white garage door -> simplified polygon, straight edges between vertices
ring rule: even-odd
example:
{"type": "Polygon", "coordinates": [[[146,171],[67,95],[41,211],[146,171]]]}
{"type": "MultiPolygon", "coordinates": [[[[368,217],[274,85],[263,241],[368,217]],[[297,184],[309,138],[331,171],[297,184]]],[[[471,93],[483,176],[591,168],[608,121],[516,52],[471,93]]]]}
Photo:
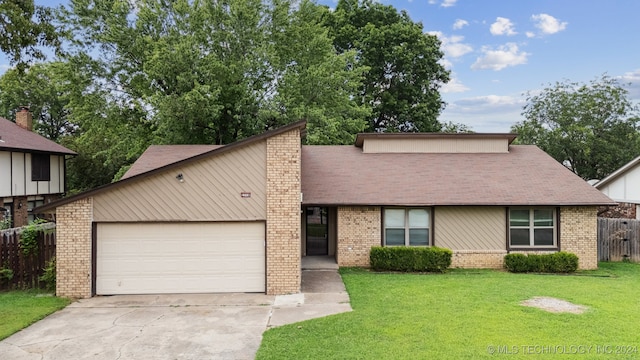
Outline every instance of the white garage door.
{"type": "Polygon", "coordinates": [[[97,225],[96,293],[100,295],[115,294],[194,293],[221,292],[265,292],[265,250],[264,246],[265,228],[262,222],[239,223],[101,223],[97,225]]]}

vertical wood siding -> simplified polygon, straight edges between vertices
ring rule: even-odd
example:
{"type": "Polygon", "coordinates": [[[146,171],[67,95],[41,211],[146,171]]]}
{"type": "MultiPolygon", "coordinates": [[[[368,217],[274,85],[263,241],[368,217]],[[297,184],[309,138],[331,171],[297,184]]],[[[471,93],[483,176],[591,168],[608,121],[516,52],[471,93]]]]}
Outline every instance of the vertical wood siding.
{"type": "Polygon", "coordinates": [[[434,210],[434,241],[436,246],[448,248],[454,250],[504,250],[506,247],[505,241],[506,237],[506,227],[505,223],[506,211],[504,207],[436,207],[434,210]]]}
{"type": "Polygon", "coordinates": [[[598,218],[598,253],[599,261],[621,261],[626,260],[634,262],[640,262],[640,220],[622,219],[598,218]]]}
{"type": "Polygon", "coordinates": [[[64,157],[59,155],[50,155],[50,181],[31,181],[31,154],[18,152],[0,152],[0,197],[27,196],[54,194],[64,193],[64,157]]]}
{"type": "Polygon", "coordinates": [[[133,182],[129,184],[95,196],[94,201],[94,221],[112,222],[117,221],[131,222],[136,221],[221,221],[262,220],[266,219],[266,143],[264,141],[231,151],[215,155],[187,164],[181,168],[174,168],[133,182]],[[182,174],[185,182],[179,182],[176,178],[177,174],[182,174]],[[251,193],[251,197],[245,198],[241,197],[242,192],[251,193]]]}

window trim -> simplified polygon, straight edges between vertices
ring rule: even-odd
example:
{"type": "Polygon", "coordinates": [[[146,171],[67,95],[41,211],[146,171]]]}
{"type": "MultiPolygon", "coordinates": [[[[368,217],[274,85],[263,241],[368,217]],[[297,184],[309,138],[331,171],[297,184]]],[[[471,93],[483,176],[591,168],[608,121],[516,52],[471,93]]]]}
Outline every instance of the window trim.
{"type": "Polygon", "coordinates": [[[538,251],[558,251],[560,248],[560,207],[542,206],[517,206],[507,208],[506,224],[507,228],[507,248],[510,250],[521,250],[525,251],[529,250],[538,251]],[[535,239],[534,232],[536,228],[540,229],[549,228],[553,228],[553,245],[535,245],[534,243],[535,239]],[[511,245],[511,232],[512,228],[525,228],[529,229],[529,245],[511,245]],[[511,226],[511,210],[528,210],[529,214],[529,224],[527,227],[511,226]],[[542,226],[536,227],[534,220],[534,210],[552,210],[552,214],[553,226],[542,226]]]}
{"type": "MultiPolygon", "coordinates": [[[[429,247],[434,246],[432,231],[433,227],[433,209],[430,207],[382,207],[381,213],[382,246],[387,247],[407,246],[408,247],[429,247]],[[386,209],[404,210],[404,215],[405,223],[404,221],[405,240],[404,245],[387,245],[386,236],[387,227],[385,225],[386,209]],[[409,227],[409,210],[414,210],[412,209],[427,210],[427,222],[428,245],[410,245],[410,229],[426,229],[423,227],[409,227]]],[[[397,227],[390,227],[390,229],[401,229],[397,227]]]]}

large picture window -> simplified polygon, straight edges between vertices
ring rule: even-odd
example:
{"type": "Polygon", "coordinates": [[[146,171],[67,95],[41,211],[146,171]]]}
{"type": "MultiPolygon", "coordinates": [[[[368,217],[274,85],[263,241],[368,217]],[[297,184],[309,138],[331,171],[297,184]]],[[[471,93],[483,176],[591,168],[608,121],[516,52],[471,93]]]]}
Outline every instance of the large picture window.
{"type": "Polygon", "coordinates": [[[384,210],[384,242],[386,246],[430,246],[430,241],[429,230],[430,214],[429,209],[423,208],[389,208],[384,210]]]}
{"type": "Polygon", "coordinates": [[[50,156],[47,154],[31,154],[31,165],[32,170],[31,175],[32,181],[50,181],[50,156]]]}
{"type": "Polygon", "coordinates": [[[510,247],[556,247],[557,242],[556,235],[556,210],[552,208],[513,208],[509,210],[510,237],[510,247]]]}

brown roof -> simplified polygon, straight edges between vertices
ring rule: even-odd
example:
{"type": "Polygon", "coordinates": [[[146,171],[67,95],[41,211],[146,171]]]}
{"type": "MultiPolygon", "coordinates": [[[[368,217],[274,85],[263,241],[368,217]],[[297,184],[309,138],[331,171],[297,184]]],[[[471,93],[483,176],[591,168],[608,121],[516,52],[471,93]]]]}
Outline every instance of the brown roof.
{"type": "Polygon", "coordinates": [[[0,150],[27,152],[39,152],[59,154],[76,155],[74,151],[68,149],[34,132],[25,129],[17,125],[11,121],[0,117],[0,150]]]}
{"type": "Polygon", "coordinates": [[[354,146],[304,146],[302,150],[302,181],[303,203],[310,205],[391,205],[419,206],[442,205],[593,205],[616,204],[614,202],[535,146],[525,145],[515,146],[511,144],[509,153],[363,153],[361,149],[354,146]]]}
{"type": "Polygon", "coordinates": [[[124,179],[162,167],[191,157],[205,153],[223,146],[224,145],[151,145],[136,161],[122,177],[124,179]]]}

